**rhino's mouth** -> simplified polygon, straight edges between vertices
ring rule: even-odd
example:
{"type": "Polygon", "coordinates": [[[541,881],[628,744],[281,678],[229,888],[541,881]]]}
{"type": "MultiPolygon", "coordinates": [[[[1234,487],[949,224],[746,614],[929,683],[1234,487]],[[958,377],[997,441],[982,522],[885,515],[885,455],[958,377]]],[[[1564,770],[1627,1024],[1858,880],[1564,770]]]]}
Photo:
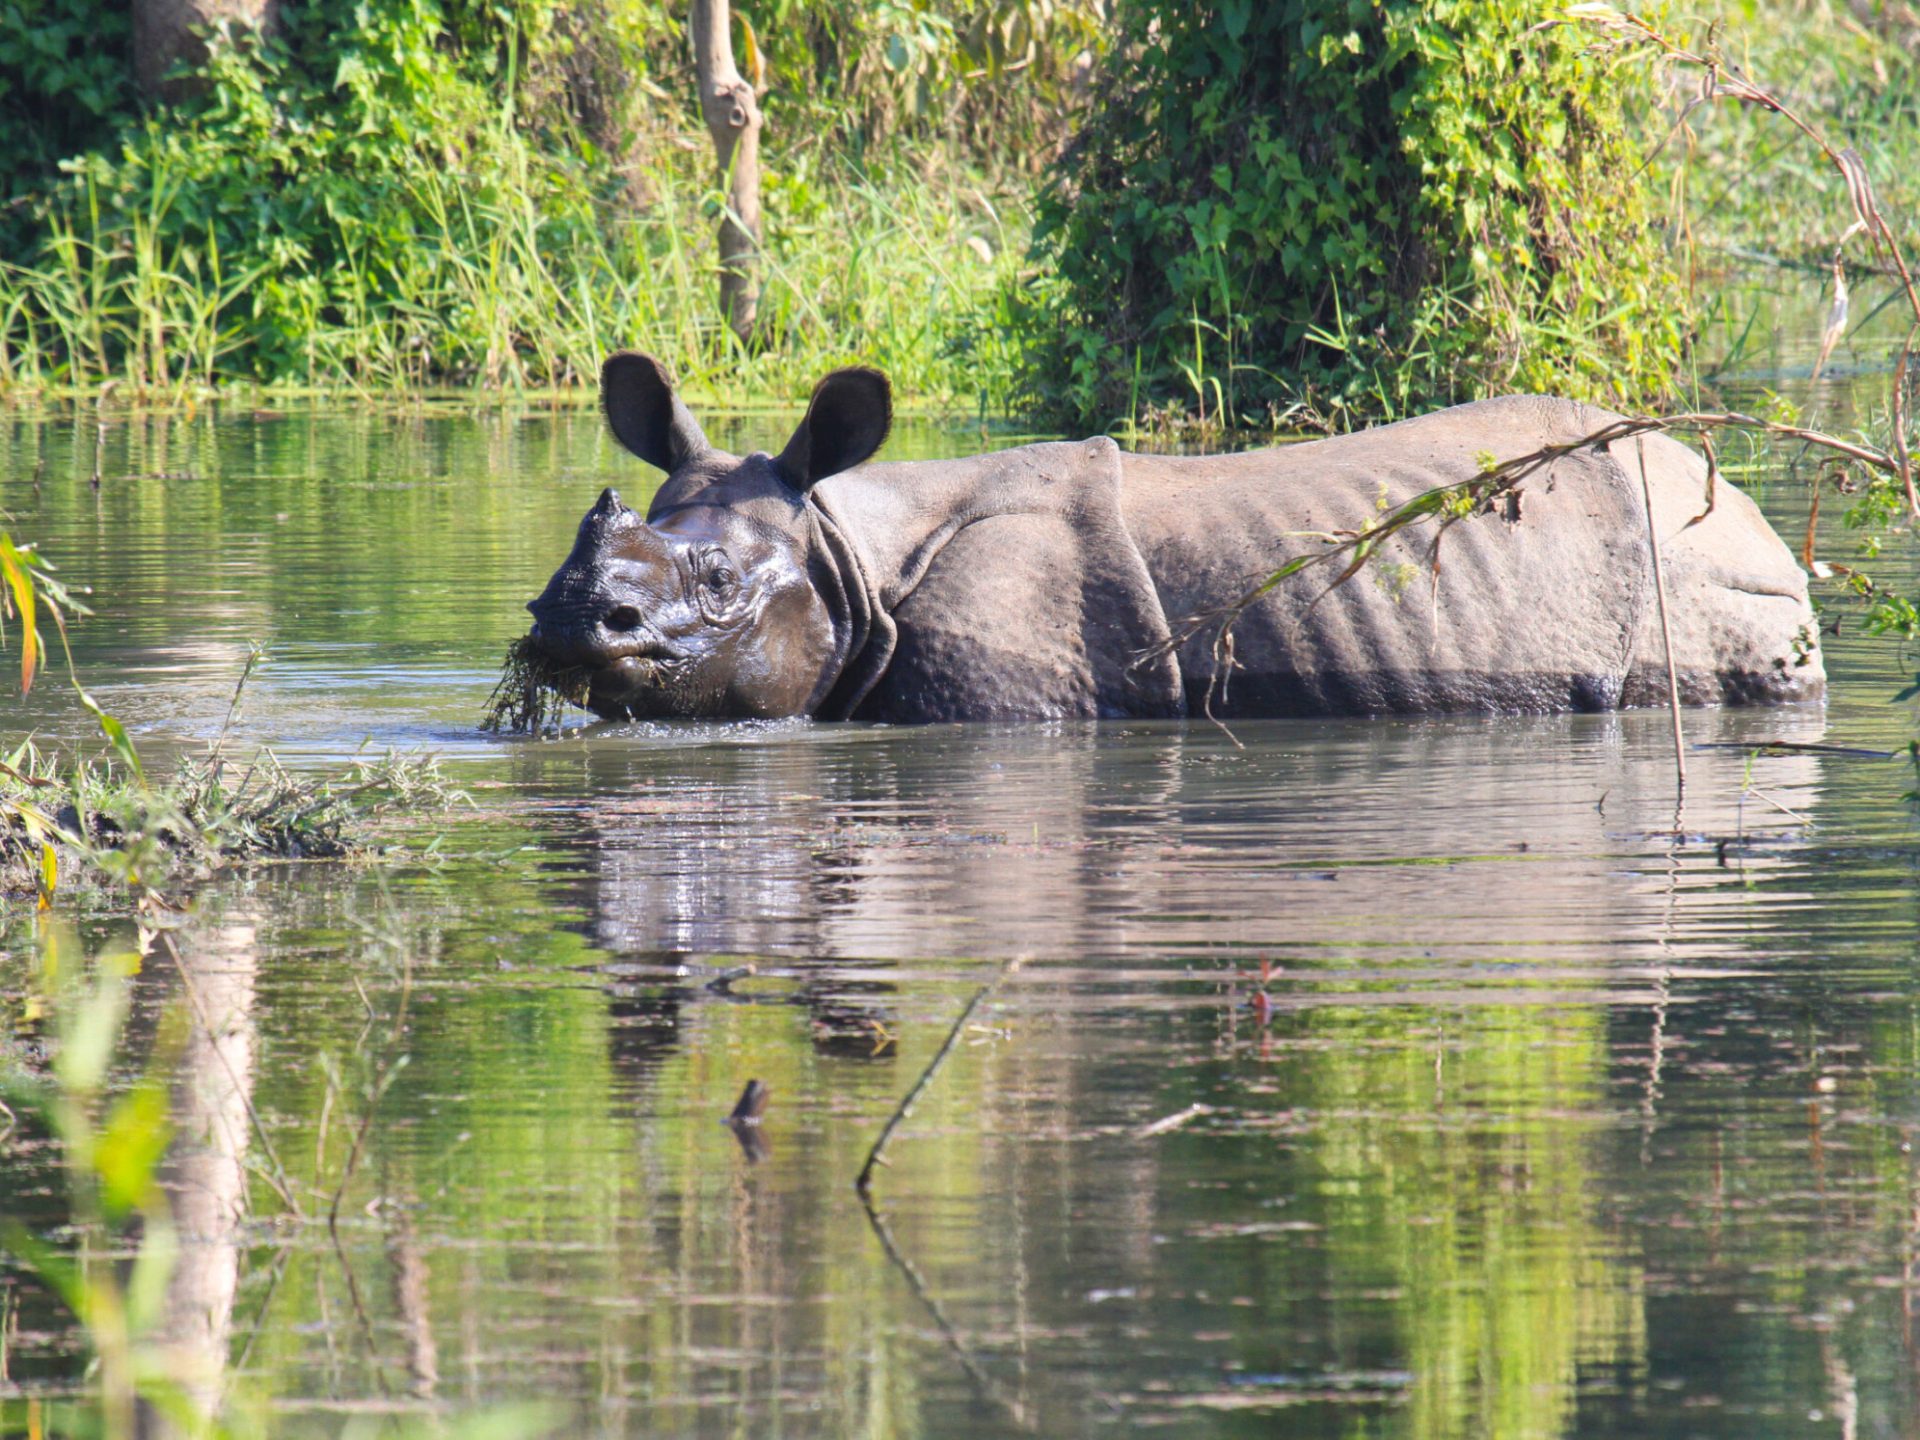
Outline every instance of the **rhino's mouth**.
{"type": "Polygon", "coordinates": [[[595,619],[572,611],[557,614],[535,603],[531,640],[558,662],[601,670],[634,662],[656,665],[671,665],[687,659],[631,606],[620,605],[595,619]]]}
{"type": "Polygon", "coordinates": [[[604,648],[604,658],[602,663],[605,668],[628,667],[668,667],[683,661],[685,657],[663,642],[651,637],[627,643],[617,642],[604,648]]]}
{"type": "Polygon", "coordinates": [[[662,718],[697,713],[686,699],[688,658],[656,643],[637,646],[594,667],[590,680],[590,706],[596,713],[613,718],[662,718]]]}

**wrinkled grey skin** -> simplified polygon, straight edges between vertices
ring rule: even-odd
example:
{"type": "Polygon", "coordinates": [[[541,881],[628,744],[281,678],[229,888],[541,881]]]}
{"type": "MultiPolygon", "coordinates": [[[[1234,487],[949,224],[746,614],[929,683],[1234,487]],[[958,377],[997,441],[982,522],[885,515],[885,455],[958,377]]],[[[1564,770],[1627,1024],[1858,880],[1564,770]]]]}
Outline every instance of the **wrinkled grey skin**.
{"type": "Polygon", "coordinates": [[[782,454],[734,457],[712,449],[652,358],[622,352],[603,369],[603,405],[620,442],[669,474],[644,521],[609,489],[583,521],[572,553],[531,608],[535,641],[557,661],[590,670],[592,708],[604,717],[811,717],[909,722],[998,718],[1254,716],[1608,709],[1665,702],[1666,669],[1641,485],[1643,463],[1665,567],[1675,666],[1686,703],[1778,703],[1818,698],[1825,684],[1803,573],[1752,502],[1722,478],[1708,515],[1706,466],[1691,450],[1660,435],[1571,452],[1526,479],[1517,498],[1451,527],[1433,569],[1431,524],[1389,542],[1354,580],[1328,591],[1334,570],[1316,568],[1286,580],[1240,617],[1227,652],[1210,624],[1167,649],[1188,618],[1217,610],[1287,559],[1369,525],[1388,507],[1475,474],[1488,453],[1504,460],[1586,437],[1617,417],[1574,403],[1525,396],[1486,401],[1345,437],[1239,455],[1174,458],[1122,454],[1109,439],[1036,445],[963,460],[867,464],[891,424],[888,382],[872,369],[839,370],[819,384],[807,416],[782,454]]]}

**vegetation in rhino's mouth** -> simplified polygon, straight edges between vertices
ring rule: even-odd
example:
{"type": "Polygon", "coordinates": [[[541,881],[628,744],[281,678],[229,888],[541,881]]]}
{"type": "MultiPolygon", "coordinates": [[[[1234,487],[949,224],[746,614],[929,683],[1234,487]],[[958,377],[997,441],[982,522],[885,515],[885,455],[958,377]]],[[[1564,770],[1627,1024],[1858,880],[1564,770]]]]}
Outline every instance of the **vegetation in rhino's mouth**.
{"type": "Polygon", "coordinates": [[[491,733],[541,734],[556,729],[567,707],[587,708],[593,672],[588,667],[560,665],[528,635],[511,642],[504,658],[501,677],[489,699],[480,727],[491,733]]]}

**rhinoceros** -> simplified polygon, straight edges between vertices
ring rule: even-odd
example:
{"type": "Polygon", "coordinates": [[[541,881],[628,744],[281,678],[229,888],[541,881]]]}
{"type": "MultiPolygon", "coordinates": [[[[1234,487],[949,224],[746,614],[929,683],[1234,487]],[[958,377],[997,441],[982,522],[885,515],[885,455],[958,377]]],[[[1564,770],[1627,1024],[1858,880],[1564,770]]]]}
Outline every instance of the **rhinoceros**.
{"type": "Polygon", "coordinates": [[[1804,573],[1751,499],[1720,478],[1711,499],[1704,460],[1664,434],[1577,447],[1541,466],[1515,492],[1453,524],[1436,553],[1431,524],[1399,531],[1345,584],[1323,565],[1288,576],[1241,613],[1224,644],[1214,616],[1293,557],[1326,549],[1416,496],[1474,478],[1490,463],[1580,441],[1620,418],[1578,403],[1527,395],[1487,400],[1344,436],[1244,453],[1183,457],[1125,453],[1110,439],[1033,444],[955,460],[869,464],[891,429],[891,387],[880,371],[856,366],[827,375],[781,454],[729,455],[711,446],[657,359],[622,351],[603,366],[602,406],[619,444],[667,474],[644,519],[608,488],[582,520],[572,552],[534,602],[532,642],[554,665],[585,674],[588,707],[603,717],[808,717],[893,722],[1090,717],[1233,717],[1600,710],[1666,702],[1669,675],[1642,476],[1660,543],[1673,668],[1686,704],[1786,703],[1820,696],[1825,682],[1804,573]]]}

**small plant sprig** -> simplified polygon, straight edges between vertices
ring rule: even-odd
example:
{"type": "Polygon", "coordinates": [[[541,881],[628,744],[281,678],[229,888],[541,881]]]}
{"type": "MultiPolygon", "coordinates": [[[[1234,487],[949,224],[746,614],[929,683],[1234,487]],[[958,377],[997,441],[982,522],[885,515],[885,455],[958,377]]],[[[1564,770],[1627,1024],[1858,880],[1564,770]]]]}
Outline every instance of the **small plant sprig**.
{"type": "Polygon", "coordinates": [[[115,760],[84,762],[70,769],[28,741],[0,761],[0,894],[38,894],[43,907],[50,904],[57,883],[94,882],[165,903],[179,884],[246,860],[340,858],[364,847],[364,827],[384,817],[446,808],[465,799],[447,780],[435,759],[389,754],[357,761],[342,774],[317,778],[289,772],[271,752],[261,752],[234,778],[218,758],[184,761],[172,775],[154,784],[115,760]]]}
{"type": "Polygon", "coordinates": [[[66,614],[91,614],[54,576],[52,566],[31,546],[18,545],[0,531],[0,642],[6,637],[5,620],[18,620],[22,651],[21,690],[27,693],[44,665],[46,649],[37,623],[43,614],[55,621],[77,696],[108,741],[110,756],[66,766],[27,739],[0,760],[0,895],[34,893],[45,910],[64,874],[120,887],[142,908],[173,908],[161,888],[241,859],[339,858],[354,850],[365,824],[388,815],[446,808],[466,798],[449,784],[434,759],[394,755],[358,760],[342,775],[317,778],[290,773],[271,752],[261,752],[234,778],[223,748],[246,685],[264,655],[257,646],[249,656],[218,738],[203,758],[183,760],[164,781],[151,782],[126,727],[81,687],[66,640],[66,614]]]}

